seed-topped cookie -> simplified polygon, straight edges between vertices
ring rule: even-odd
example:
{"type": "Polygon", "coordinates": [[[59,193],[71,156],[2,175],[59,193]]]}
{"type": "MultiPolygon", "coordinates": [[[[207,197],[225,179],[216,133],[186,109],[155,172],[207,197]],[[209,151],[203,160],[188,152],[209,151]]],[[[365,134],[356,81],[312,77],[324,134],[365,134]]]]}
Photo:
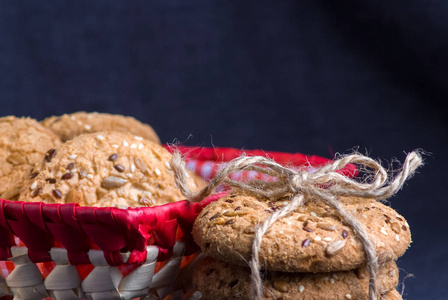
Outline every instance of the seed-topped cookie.
{"type": "MultiPolygon", "coordinates": [[[[354,234],[352,228],[345,224],[333,210],[321,202],[315,201],[309,201],[288,215],[274,223],[268,232],[263,236],[259,253],[261,269],[274,271],[297,272],[323,272],[355,269],[366,262],[365,254],[359,241],[354,234]]],[[[251,248],[255,233],[259,225],[272,213],[288,203],[286,198],[281,198],[276,201],[261,201],[252,196],[243,194],[234,194],[222,198],[206,207],[197,218],[194,224],[193,233],[194,239],[206,254],[230,263],[241,265],[247,265],[246,261],[250,259],[251,248]]],[[[409,227],[405,219],[390,208],[375,200],[350,197],[341,197],[341,203],[345,210],[353,214],[365,227],[376,248],[380,262],[396,259],[404,253],[410,244],[411,238],[409,227]]]]}
{"type": "MultiPolygon", "coordinates": [[[[28,201],[42,201],[48,203],[65,203],[76,202],[82,205],[94,206],[133,207],[150,206],[182,200],[183,196],[175,186],[169,163],[171,154],[161,146],[153,142],[128,133],[116,132],[101,132],[97,133],[80,135],[68,141],[59,148],[52,149],[47,152],[40,168],[35,170],[36,176],[28,181],[25,186],[19,200],[28,201]]],[[[194,182],[190,180],[191,186],[195,187],[194,182]]]]}
{"type": "MultiPolygon", "coordinates": [[[[264,294],[262,299],[316,299],[327,300],[368,299],[369,274],[365,265],[354,270],[320,273],[301,273],[267,272],[263,273],[264,294]]],[[[194,272],[193,281],[196,287],[206,299],[253,299],[250,277],[250,269],[230,264],[208,257],[199,263],[194,272]]],[[[394,289],[398,282],[398,270],[394,261],[389,261],[380,267],[377,278],[378,293],[382,295],[394,289]]]]}
{"type": "Polygon", "coordinates": [[[57,136],[34,119],[28,118],[19,118],[12,116],[0,118],[0,198],[14,200],[18,198],[21,186],[26,178],[35,176],[32,170],[34,165],[41,159],[48,149],[58,146],[61,142],[57,136]]]}
{"type": "Polygon", "coordinates": [[[62,141],[67,141],[81,134],[88,133],[93,133],[103,131],[113,131],[128,132],[155,142],[160,144],[160,140],[152,127],[139,121],[132,117],[102,113],[97,113],[77,112],[72,114],[65,114],[61,116],[54,116],[47,118],[41,122],[43,126],[47,127],[59,136],[62,141]]]}

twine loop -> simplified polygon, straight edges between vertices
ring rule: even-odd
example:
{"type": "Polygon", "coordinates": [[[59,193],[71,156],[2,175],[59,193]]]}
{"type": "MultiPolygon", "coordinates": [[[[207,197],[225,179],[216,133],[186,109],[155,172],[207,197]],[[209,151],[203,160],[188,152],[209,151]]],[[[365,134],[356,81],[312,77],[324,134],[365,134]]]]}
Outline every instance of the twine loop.
{"type": "Polygon", "coordinates": [[[223,184],[249,192],[261,198],[276,199],[283,196],[290,196],[289,203],[269,216],[258,228],[255,234],[252,246],[252,256],[249,264],[252,274],[253,295],[255,299],[261,299],[263,294],[263,287],[259,269],[259,253],[262,237],[277,220],[287,215],[308,201],[321,201],[332,207],[342,219],[346,223],[352,228],[366,255],[370,279],[369,284],[369,300],[376,300],[376,278],[378,267],[376,248],[364,227],[355,217],[344,209],[337,197],[344,196],[353,196],[363,198],[385,199],[395,194],[423,163],[420,151],[413,151],[407,155],[400,172],[393,178],[389,178],[387,170],[378,162],[373,159],[358,153],[351,154],[340,158],[318,169],[304,168],[297,171],[281,165],[268,158],[259,156],[242,156],[234,159],[221,168],[205,188],[195,193],[188,188],[188,177],[184,162],[180,154],[175,152],[170,164],[175,176],[176,184],[186,198],[193,202],[201,201],[212,193],[219,185],[223,184]],[[255,171],[274,177],[274,181],[253,180],[245,182],[234,181],[227,176],[231,174],[242,170],[249,171],[255,171]],[[347,177],[337,172],[349,164],[355,164],[368,175],[363,181],[347,177]]]}

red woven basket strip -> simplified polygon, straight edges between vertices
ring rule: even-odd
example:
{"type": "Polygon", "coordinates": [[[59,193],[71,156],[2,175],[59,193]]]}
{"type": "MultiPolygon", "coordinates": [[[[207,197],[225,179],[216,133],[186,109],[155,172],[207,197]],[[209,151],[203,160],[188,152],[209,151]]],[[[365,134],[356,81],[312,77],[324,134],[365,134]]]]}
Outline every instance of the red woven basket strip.
{"type": "MultiPolygon", "coordinates": [[[[178,150],[184,155],[187,161],[194,160],[198,161],[200,164],[204,164],[207,169],[211,166],[213,167],[207,177],[207,172],[200,168],[200,172],[204,172],[207,180],[213,177],[219,167],[219,163],[227,162],[242,155],[253,156],[261,156],[268,157],[280,164],[288,166],[302,167],[308,165],[312,167],[316,167],[324,165],[332,161],[329,159],[314,155],[309,156],[299,153],[287,153],[271,151],[253,150],[244,150],[233,148],[214,147],[214,148],[193,147],[185,146],[165,146],[171,152],[178,150]]],[[[358,175],[356,165],[350,164],[337,172],[346,176],[353,177],[358,175]]],[[[198,175],[203,175],[198,172],[199,165],[195,170],[198,175]]]]}
{"type": "Polygon", "coordinates": [[[67,251],[71,264],[83,264],[90,263],[86,253],[92,248],[91,242],[103,251],[109,265],[119,265],[123,264],[120,252],[131,251],[131,256],[127,263],[143,263],[146,259],[146,245],[151,244],[158,246],[161,250],[159,260],[170,258],[176,239],[179,224],[187,247],[187,254],[192,254],[198,249],[191,237],[191,229],[195,218],[206,205],[222,196],[222,194],[216,194],[198,203],[191,203],[186,200],[154,207],[124,209],[97,207],[82,207],[72,204],[52,204],[16,202],[1,200],[0,231],[2,261],[11,256],[10,247],[15,245],[13,235],[17,236],[28,247],[30,259],[34,262],[52,261],[48,251],[54,246],[56,239],[67,251]]]}

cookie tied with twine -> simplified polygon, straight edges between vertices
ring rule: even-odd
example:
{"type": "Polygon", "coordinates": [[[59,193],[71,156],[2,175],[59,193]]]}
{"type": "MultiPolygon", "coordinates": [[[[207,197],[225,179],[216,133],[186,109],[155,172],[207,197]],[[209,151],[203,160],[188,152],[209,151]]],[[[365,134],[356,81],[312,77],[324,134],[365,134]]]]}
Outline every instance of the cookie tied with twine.
{"type": "Polygon", "coordinates": [[[392,196],[402,188],[405,181],[410,178],[423,163],[420,151],[414,151],[408,154],[399,173],[393,178],[389,178],[387,170],[378,162],[371,158],[357,153],[344,156],[323,167],[311,171],[303,170],[295,171],[279,164],[268,158],[259,156],[241,156],[227,163],[215,176],[204,189],[195,193],[191,192],[187,184],[188,177],[185,164],[179,153],[174,153],[170,164],[175,176],[176,184],[186,198],[193,202],[197,202],[212,194],[217,187],[222,184],[242,190],[263,198],[273,199],[283,196],[289,196],[289,203],[271,215],[260,225],[255,233],[252,245],[252,256],[249,264],[251,271],[255,299],[261,299],[263,294],[263,287],[259,270],[259,252],[262,238],[273,224],[308,201],[321,201],[333,208],[343,221],[352,228],[361,244],[366,256],[369,275],[369,300],[377,300],[376,278],[378,270],[378,261],[376,249],[364,226],[352,214],[345,210],[339,201],[339,197],[346,196],[353,196],[361,198],[386,199],[392,196]],[[242,170],[249,171],[255,171],[274,177],[275,181],[269,182],[258,180],[253,180],[246,182],[238,182],[230,179],[228,175],[242,170]],[[349,164],[355,164],[368,173],[367,180],[361,181],[345,177],[345,176],[336,172],[349,164]]]}

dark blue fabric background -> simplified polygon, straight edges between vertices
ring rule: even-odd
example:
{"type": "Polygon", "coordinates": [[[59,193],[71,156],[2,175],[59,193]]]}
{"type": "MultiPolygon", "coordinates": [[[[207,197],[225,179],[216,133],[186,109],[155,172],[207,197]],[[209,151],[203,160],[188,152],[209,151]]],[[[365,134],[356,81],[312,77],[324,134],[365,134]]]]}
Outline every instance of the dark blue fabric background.
{"type": "Polygon", "coordinates": [[[402,162],[407,152],[420,147],[433,154],[426,157],[426,165],[391,201],[391,205],[407,218],[411,226],[414,242],[411,248],[399,261],[402,277],[411,272],[415,277],[406,280],[405,299],[447,299],[448,242],[447,223],[448,207],[446,199],[448,145],[446,100],[448,95],[448,22],[446,17],[448,2],[431,0],[383,1],[263,1],[184,1],[167,0],[150,2],[120,1],[82,1],[78,2],[20,1],[0,1],[0,115],[27,115],[38,119],[79,110],[108,112],[131,115],[153,126],[165,143],[176,139],[188,145],[221,146],[306,153],[330,157],[336,152],[345,153],[355,146],[362,152],[389,163],[394,156],[402,162]]]}

